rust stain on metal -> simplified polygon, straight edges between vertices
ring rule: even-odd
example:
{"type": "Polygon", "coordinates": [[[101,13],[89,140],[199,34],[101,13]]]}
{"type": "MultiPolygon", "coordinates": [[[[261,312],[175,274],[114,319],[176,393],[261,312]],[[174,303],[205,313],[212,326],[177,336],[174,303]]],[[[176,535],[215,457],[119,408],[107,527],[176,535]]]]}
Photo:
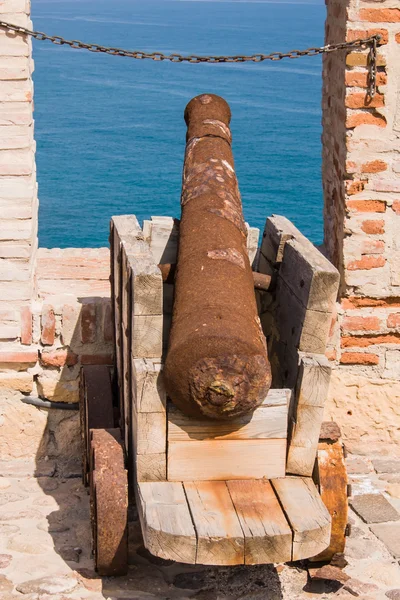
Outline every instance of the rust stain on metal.
{"type": "Polygon", "coordinates": [[[211,250],[207,252],[207,257],[216,260],[225,260],[237,265],[238,266],[243,269],[245,268],[245,261],[242,253],[238,252],[235,248],[229,248],[225,249],[221,249],[211,250]]]}
{"type": "Polygon", "coordinates": [[[264,400],[270,386],[271,376],[265,341],[257,314],[253,276],[246,247],[247,235],[231,146],[231,133],[229,127],[231,115],[228,104],[220,97],[207,94],[195,98],[186,106],[185,119],[188,127],[181,200],[182,216],[180,224],[179,252],[175,280],[175,300],[169,347],[164,372],[167,392],[173,402],[186,414],[221,419],[229,419],[252,411],[264,400]]]}
{"type": "Polygon", "coordinates": [[[102,576],[113,576],[126,574],[128,566],[127,520],[128,512],[128,485],[127,472],[124,466],[124,450],[119,430],[114,429],[108,430],[100,429],[91,431],[92,436],[91,449],[90,499],[93,546],[97,571],[102,576]]]}
{"type": "Polygon", "coordinates": [[[332,518],[332,523],[331,538],[329,547],[320,554],[312,559],[314,561],[329,561],[336,553],[343,553],[345,548],[346,530],[348,514],[347,481],[347,474],[344,459],[343,442],[338,438],[334,441],[327,436],[336,437],[338,431],[340,431],[336,423],[332,422],[327,427],[323,428],[323,434],[325,439],[320,439],[317,455],[317,475],[321,498],[328,510],[332,518]]]}

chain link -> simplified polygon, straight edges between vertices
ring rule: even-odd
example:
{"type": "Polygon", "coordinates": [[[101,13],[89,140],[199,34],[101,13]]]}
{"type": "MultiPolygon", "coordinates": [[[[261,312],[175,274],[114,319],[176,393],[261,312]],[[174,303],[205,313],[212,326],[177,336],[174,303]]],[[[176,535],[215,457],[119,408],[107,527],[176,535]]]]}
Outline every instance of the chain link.
{"type": "Polygon", "coordinates": [[[278,61],[286,58],[293,59],[309,56],[314,56],[339,50],[369,47],[368,64],[368,94],[371,98],[375,95],[376,87],[376,71],[377,45],[382,36],[374,35],[367,38],[327,45],[322,47],[313,47],[302,50],[295,49],[285,53],[281,52],[273,52],[269,54],[237,55],[212,55],[208,56],[196,55],[184,55],[176,53],[166,54],[159,52],[148,53],[143,51],[134,51],[84,42],[77,40],[68,40],[60,36],[52,36],[42,32],[32,30],[0,20],[0,28],[22,35],[30,36],[40,41],[49,41],[56,45],[65,45],[75,49],[82,49],[97,53],[103,53],[115,56],[122,56],[137,59],[150,59],[156,61],[168,61],[176,63],[186,62],[191,63],[233,63],[273,61],[278,61]]]}

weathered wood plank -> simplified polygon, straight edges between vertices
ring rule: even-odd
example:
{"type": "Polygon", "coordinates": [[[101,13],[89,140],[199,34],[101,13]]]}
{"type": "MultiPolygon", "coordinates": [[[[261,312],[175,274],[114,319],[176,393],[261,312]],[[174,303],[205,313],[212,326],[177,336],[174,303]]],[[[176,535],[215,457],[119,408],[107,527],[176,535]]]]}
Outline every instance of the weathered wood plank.
{"type": "Polygon", "coordinates": [[[135,460],[136,464],[135,473],[136,480],[140,482],[163,481],[167,481],[167,472],[166,453],[165,452],[158,454],[152,454],[136,455],[135,460]]]}
{"type": "Polygon", "coordinates": [[[136,486],[137,494],[137,502],[145,546],[154,556],[183,563],[195,564],[197,547],[196,534],[192,521],[182,483],[158,482],[147,483],[140,483],[136,486]]]}
{"type": "Polygon", "coordinates": [[[256,440],[194,440],[183,442],[168,442],[168,480],[173,481],[251,479],[283,477],[285,473],[286,451],[286,439],[272,439],[256,440]]]}
{"type": "Polygon", "coordinates": [[[147,237],[154,260],[156,264],[165,263],[176,264],[178,247],[179,229],[178,222],[170,217],[156,217],[152,216],[150,222],[145,222],[144,226],[146,230],[147,237]]]}
{"type": "Polygon", "coordinates": [[[289,347],[305,352],[318,353],[323,354],[325,351],[331,325],[332,316],[330,312],[324,312],[307,309],[300,301],[283,279],[279,276],[277,279],[276,296],[276,301],[274,309],[274,316],[279,335],[279,339],[289,347]]]}
{"type": "Polygon", "coordinates": [[[299,560],[313,556],[328,547],[330,542],[331,526],[331,518],[311,478],[295,477],[287,477],[280,479],[272,479],[272,484],[277,494],[288,521],[293,531],[293,549],[292,560],[299,560]]]}
{"type": "Polygon", "coordinates": [[[227,565],[244,564],[244,539],[242,530],[225,481],[184,482],[185,491],[198,539],[196,563],[200,564],[227,565]]]}
{"type": "Polygon", "coordinates": [[[131,270],[131,293],[133,301],[132,307],[135,315],[162,315],[163,309],[163,285],[161,273],[153,258],[149,247],[147,256],[128,255],[129,266],[131,270]]]}
{"type": "Polygon", "coordinates": [[[292,556],[292,531],[281,508],[270,482],[266,480],[244,480],[240,481],[228,481],[227,485],[244,534],[245,542],[245,565],[274,563],[290,561],[292,556]]]}
{"type": "Polygon", "coordinates": [[[285,244],[282,264],[280,270],[280,276],[291,289],[300,301],[307,309],[331,313],[336,301],[339,283],[339,272],[322,254],[312,243],[302,236],[300,239],[292,239],[285,244]]]}
{"type": "Polygon", "coordinates": [[[132,354],[133,358],[158,358],[162,355],[163,333],[163,319],[162,315],[132,315],[132,354]]]}
{"type": "Polygon", "coordinates": [[[171,404],[168,408],[168,438],[169,442],[197,440],[211,440],[216,439],[235,440],[281,438],[287,438],[287,427],[288,407],[286,403],[281,405],[265,407],[261,406],[251,414],[229,421],[213,421],[209,419],[191,419],[171,404]]]}
{"type": "Polygon", "coordinates": [[[255,227],[250,227],[248,223],[246,223],[247,233],[247,248],[249,256],[250,264],[253,265],[257,254],[260,234],[260,230],[255,227]]]}
{"type": "Polygon", "coordinates": [[[138,413],[165,413],[166,409],[166,394],[163,382],[161,359],[136,359],[132,358],[132,396],[134,405],[138,413]]]}
{"type": "Polygon", "coordinates": [[[165,413],[137,413],[134,406],[132,407],[133,447],[136,455],[149,454],[157,454],[166,453],[166,418],[165,413]]]}
{"type": "Polygon", "coordinates": [[[282,262],[284,246],[285,246],[286,242],[300,234],[299,230],[285,217],[277,215],[273,215],[266,220],[260,252],[273,265],[282,262]]]}
{"type": "Polygon", "coordinates": [[[286,472],[297,475],[312,476],[317,450],[325,403],[327,397],[331,373],[331,365],[324,355],[301,355],[293,412],[294,421],[290,437],[286,472]]]}

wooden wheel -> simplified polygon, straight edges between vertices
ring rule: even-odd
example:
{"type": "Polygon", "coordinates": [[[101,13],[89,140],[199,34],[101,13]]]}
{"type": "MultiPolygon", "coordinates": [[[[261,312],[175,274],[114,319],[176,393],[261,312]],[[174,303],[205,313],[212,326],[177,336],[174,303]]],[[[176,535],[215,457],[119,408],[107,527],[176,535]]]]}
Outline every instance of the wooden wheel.
{"type": "Polygon", "coordinates": [[[310,559],[315,562],[320,561],[330,561],[336,553],[344,553],[348,512],[348,483],[345,462],[345,453],[340,430],[337,424],[333,422],[326,422],[322,424],[313,478],[319,490],[323,502],[327,508],[332,518],[332,528],[330,544],[328,548],[316,556],[310,559]]]}
{"type": "Polygon", "coordinates": [[[96,569],[101,576],[113,576],[126,574],[128,566],[127,520],[128,508],[128,485],[127,472],[124,465],[124,452],[119,429],[98,429],[91,431],[90,478],[90,499],[93,551],[95,558],[96,569]]]}

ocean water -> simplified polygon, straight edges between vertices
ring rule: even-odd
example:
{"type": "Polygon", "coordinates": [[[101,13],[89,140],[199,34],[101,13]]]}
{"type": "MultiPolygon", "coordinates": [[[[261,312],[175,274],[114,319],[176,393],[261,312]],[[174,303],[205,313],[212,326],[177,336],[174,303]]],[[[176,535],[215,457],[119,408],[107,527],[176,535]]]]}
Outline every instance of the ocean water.
{"type": "MultiPolygon", "coordinates": [[[[85,52],[34,41],[35,127],[40,206],[39,244],[48,247],[97,247],[107,245],[109,220],[112,215],[135,213],[140,220],[156,215],[179,216],[181,179],[186,132],[183,114],[187,102],[197,94],[207,92],[220,94],[229,102],[232,112],[233,149],[246,220],[253,226],[263,227],[266,217],[273,213],[288,216],[315,244],[322,241],[321,137],[321,58],[316,57],[251,64],[197,65],[135,60],[85,52]]],[[[132,0],[32,0],[33,20],[36,29],[70,38],[114,46],[151,51],[210,54],[248,54],[322,45],[325,14],[324,0],[294,1],[132,0]]]]}

